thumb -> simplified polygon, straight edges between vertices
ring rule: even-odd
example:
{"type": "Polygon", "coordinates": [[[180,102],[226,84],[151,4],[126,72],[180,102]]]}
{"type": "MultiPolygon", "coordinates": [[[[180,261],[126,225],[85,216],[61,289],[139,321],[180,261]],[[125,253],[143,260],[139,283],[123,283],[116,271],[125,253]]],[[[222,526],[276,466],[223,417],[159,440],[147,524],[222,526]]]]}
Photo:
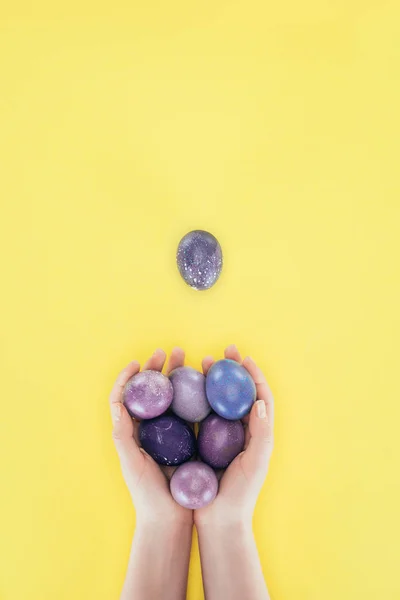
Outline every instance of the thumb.
{"type": "Polygon", "coordinates": [[[249,426],[250,438],[248,446],[243,455],[242,459],[242,463],[247,472],[251,475],[259,475],[264,478],[268,470],[269,463],[273,447],[273,434],[272,425],[269,416],[268,403],[263,400],[257,400],[254,404],[250,413],[249,426]]]}
{"type": "Polygon", "coordinates": [[[133,436],[133,423],[131,418],[124,405],[120,402],[115,402],[111,404],[111,413],[113,425],[112,435],[116,449],[120,459],[123,471],[127,472],[131,472],[136,470],[138,466],[143,460],[143,456],[133,436]]]}

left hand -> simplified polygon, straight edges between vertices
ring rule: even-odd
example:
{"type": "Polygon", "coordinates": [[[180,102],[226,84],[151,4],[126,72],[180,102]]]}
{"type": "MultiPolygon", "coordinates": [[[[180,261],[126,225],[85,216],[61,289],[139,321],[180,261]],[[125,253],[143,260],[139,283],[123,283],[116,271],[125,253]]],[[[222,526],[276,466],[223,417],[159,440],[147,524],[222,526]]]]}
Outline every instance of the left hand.
{"type": "MultiPolygon", "coordinates": [[[[146,523],[183,524],[193,524],[193,511],[183,508],[174,501],[170,493],[168,477],[172,475],[174,467],[161,467],[140,447],[138,431],[139,422],[131,417],[123,404],[123,391],[128,380],[140,371],[140,366],[137,361],[133,361],[119,374],[110,396],[110,405],[113,424],[113,438],[120,460],[123,475],[135,507],[138,521],[146,523]]],[[[144,366],[144,370],[149,369],[162,371],[167,356],[163,350],[157,350],[144,366]]],[[[176,347],[172,352],[168,364],[167,373],[179,366],[184,365],[184,351],[176,347]]]]}
{"type": "MultiPolygon", "coordinates": [[[[246,368],[256,385],[257,398],[249,414],[242,420],[245,427],[245,442],[244,451],[239,454],[228,467],[220,480],[219,491],[215,499],[210,505],[195,511],[194,519],[197,529],[210,525],[212,530],[216,527],[230,526],[238,524],[251,526],[252,518],[257,498],[267,474],[273,447],[274,402],[271,391],[261,370],[249,356],[242,361],[236,346],[232,345],[225,350],[225,358],[235,360],[246,368]]],[[[205,376],[214,361],[212,357],[208,357],[203,360],[203,371],[205,376]]]]}

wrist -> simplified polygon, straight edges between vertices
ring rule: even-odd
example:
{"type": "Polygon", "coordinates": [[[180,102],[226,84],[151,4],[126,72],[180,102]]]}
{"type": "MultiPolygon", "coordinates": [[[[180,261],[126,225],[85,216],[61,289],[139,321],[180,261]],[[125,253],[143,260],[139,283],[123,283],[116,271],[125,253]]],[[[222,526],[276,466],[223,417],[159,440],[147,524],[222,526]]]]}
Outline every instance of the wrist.
{"type": "Polygon", "coordinates": [[[197,532],[199,537],[207,537],[224,538],[222,539],[244,537],[250,535],[252,536],[252,519],[246,516],[232,516],[226,515],[222,518],[211,517],[206,520],[195,521],[197,532]]]}
{"type": "Polygon", "coordinates": [[[143,532],[149,535],[153,535],[157,537],[163,536],[174,535],[180,532],[191,531],[193,524],[188,520],[180,520],[172,518],[162,519],[155,519],[151,517],[138,517],[136,521],[136,532],[143,532]]]}

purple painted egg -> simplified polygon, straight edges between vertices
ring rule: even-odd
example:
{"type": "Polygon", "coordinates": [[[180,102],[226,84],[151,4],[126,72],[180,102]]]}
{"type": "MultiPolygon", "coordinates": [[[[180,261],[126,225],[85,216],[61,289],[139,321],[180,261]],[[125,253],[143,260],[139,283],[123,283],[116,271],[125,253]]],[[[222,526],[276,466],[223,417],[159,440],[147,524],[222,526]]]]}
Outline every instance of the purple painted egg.
{"type": "Polygon", "coordinates": [[[199,455],[204,462],[216,469],[222,468],[226,468],[239,453],[243,450],[245,437],[243,425],[240,420],[233,421],[225,419],[216,414],[212,414],[205,419],[201,424],[197,440],[199,455]]]}
{"type": "Polygon", "coordinates": [[[125,386],[123,397],[123,402],[131,416],[140,419],[150,419],[158,416],[165,412],[169,407],[173,398],[173,389],[170,380],[160,372],[152,370],[145,370],[137,374],[130,378],[125,386]]]}
{"type": "Polygon", "coordinates": [[[218,481],[215,473],[211,467],[201,462],[189,462],[177,468],[172,477],[170,483],[171,494],[177,503],[186,508],[194,510],[199,509],[211,503],[216,497],[218,490],[218,481]]]}
{"type": "Polygon", "coordinates": [[[243,418],[250,410],[256,398],[256,389],[254,381],[248,371],[241,365],[234,360],[224,359],[216,362],[212,365],[207,374],[206,381],[206,390],[207,398],[213,410],[219,415],[226,419],[235,420],[243,418]]]}
{"type": "Polygon", "coordinates": [[[187,461],[195,454],[196,448],[196,440],[194,432],[188,424],[178,417],[172,414],[166,414],[150,420],[141,421],[139,428],[139,437],[141,445],[146,452],[159,464],[172,466],[179,465],[187,461]]]}
{"type": "Polygon", "coordinates": [[[172,383],[174,393],[171,408],[174,413],[183,419],[190,422],[198,422],[203,420],[210,413],[211,409],[206,396],[205,387],[205,376],[201,373],[193,368],[185,366],[174,369],[170,374],[170,379],[172,383]]]}
{"type": "Polygon", "coordinates": [[[185,235],[180,242],[177,251],[177,265],[181,275],[184,280],[188,285],[197,290],[204,290],[208,289],[214,285],[219,277],[222,269],[223,260],[221,247],[218,241],[211,233],[200,230],[194,230],[185,235]]]}

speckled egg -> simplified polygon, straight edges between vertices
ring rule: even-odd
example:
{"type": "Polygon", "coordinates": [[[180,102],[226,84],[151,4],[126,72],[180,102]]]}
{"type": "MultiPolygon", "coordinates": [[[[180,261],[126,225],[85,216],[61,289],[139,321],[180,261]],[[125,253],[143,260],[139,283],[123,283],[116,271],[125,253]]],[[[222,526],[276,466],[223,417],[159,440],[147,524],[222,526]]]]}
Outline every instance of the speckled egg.
{"type": "Polygon", "coordinates": [[[166,414],[153,419],[141,421],[139,428],[139,436],[140,442],[143,448],[158,464],[172,466],[179,465],[190,459],[194,454],[196,450],[196,440],[194,432],[188,424],[178,417],[172,414],[166,414]]]}
{"type": "Polygon", "coordinates": [[[174,413],[183,419],[190,422],[198,422],[203,420],[210,413],[211,409],[206,396],[205,385],[205,376],[194,368],[186,366],[175,368],[170,374],[170,379],[172,383],[174,393],[171,408],[174,413]]]}
{"type": "Polygon", "coordinates": [[[223,260],[221,247],[218,241],[211,233],[200,230],[196,230],[190,232],[183,237],[179,244],[177,252],[177,264],[180,274],[188,285],[197,290],[204,290],[208,289],[214,285],[219,277],[222,269],[223,260]]]}
{"type": "Polygon", "coordinates": [[[174,473],[170,481],[170,489],[173,497],[177,503],[186,508],[194,510],[202,508],[212,502],[216,497],[218,490],[218,481],[216,475],[211,467],[201,462],[188,462],[177,469],[174,473]]]}
{"type": "Polygon", "coordinates": [[[173,398],[173,388],[169,379],[160,372],[152,370],[145,370],[137,374],[130,378],[125,386],[123,396],[123,402],[131,416],[140,419],[150,419],[158,416],[165,412],[169,407],[173,398]]]}
{"type": "Polygon", "coordinates": [[[240,420],[227,420],[215,414],[211,414],[201,423],[197,441],[199,454],[202,460],[214,468],[226,468],[239,453],[243,450],[245,437],[243,425],[240,420]]]}
{"type": "Polygon", "coordinates": [[[256,390],[254,381],[246,369],[241,365],[235,361],[228,359],[224,359],[214,363],[209,370],[206,379],[206,390],[207,398],[213,410],[219,415],[226,419],[231,420],[241,419],[249,412],[256,398],[256,390]]]}

